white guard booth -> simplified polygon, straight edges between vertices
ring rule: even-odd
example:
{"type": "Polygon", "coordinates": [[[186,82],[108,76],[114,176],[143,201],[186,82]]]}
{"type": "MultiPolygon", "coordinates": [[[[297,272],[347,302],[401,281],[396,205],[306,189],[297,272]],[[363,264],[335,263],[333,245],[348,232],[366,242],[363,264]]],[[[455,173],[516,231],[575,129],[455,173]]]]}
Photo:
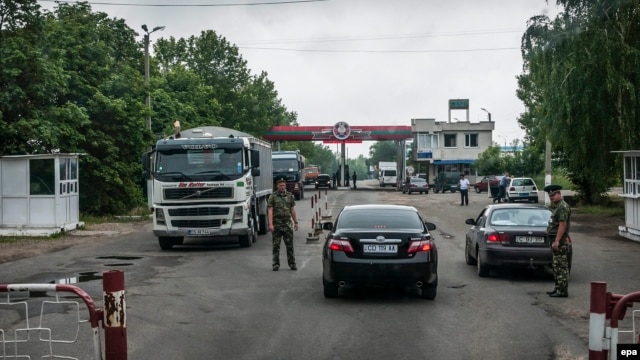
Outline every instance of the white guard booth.
{"type": "Polygon", "coordinates": [[[619,226],[619,235],[635,241],[640,241],[640,150],[631,150],[629,151],[613,151],[624,155],[624,184],[622,197],[624,197],[625,211],[625,226],[619,226]]]}
{"type": "Polygon", "coordinates": [[[48,236],[53,234],[76,229],[83,224],[79,220],[78,154],[58,154],[47,154],[4,156],[0,157],[0,236],[48,236]]]}

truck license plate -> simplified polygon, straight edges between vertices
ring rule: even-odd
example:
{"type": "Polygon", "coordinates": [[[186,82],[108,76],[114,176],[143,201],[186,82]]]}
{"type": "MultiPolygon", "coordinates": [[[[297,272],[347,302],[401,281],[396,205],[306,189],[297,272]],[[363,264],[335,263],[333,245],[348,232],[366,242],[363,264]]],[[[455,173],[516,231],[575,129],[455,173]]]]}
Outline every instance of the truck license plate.
{"type": "Polygon", "coordinates": [[[397,245],[369,244],[364,244],[363,247],[363,252],[366,253],[378,253],[393,254],[397,253],[397,245]]]}
{"type": "Polygon", "coordinates": [[[189,229],[188,232],[189,235],[210,235],[210,233],[211,233],[209,229],[189,229]]]}

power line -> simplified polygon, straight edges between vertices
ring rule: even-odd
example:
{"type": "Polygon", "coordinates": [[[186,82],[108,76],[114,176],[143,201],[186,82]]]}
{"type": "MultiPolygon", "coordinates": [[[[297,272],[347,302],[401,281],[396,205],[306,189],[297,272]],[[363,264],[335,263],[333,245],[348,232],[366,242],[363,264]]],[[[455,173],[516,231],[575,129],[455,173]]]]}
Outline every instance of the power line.
{"type": "Polygon", "coordinates": [[[298,49],[288,48],[256,47],[238,46],[239,49],[262,50],[288,51],[293,52],[314,52],[337,53],[449,53],[470,52],[491,51],[520,50],[520,48],[514,47],[495,48],[477,49],[463,49],[441,50],[341,50],[319,49],[298,49]]]}
{"type": "MultiPolygon", "coordinates": [[[[254,3],[241,3],[235,4],[231,3],[217,4],[146,4],[124,3],[95,2],[91,1],[87,1],[86,3],[92,5],[126,6],[153,7],[222,7],[245,6],[275,5],[302,3],[323,2],[331,0],[293,0],[289,1],[258,2],[254,3]]],[[[76,3],[79,1],[67,0],[37,0],[41,2],[64,3],[76,3]]]]}
{"type": "Polygon", "coordinates": [[[523,33],[524,29],[496,29],[492,30],[483,30],[467,31],[443,33],[420,33],[398,34],[376,35],[354,36],[349,36],[325,38],[295,39],[252,40],[238,40],[232,41],[236,44],[251,44],[296,43],[329,42],[367,41],[380,40],[414,39],[417,38],[442,37],[475,36],[490,35],[512,33],[523,33]]]}

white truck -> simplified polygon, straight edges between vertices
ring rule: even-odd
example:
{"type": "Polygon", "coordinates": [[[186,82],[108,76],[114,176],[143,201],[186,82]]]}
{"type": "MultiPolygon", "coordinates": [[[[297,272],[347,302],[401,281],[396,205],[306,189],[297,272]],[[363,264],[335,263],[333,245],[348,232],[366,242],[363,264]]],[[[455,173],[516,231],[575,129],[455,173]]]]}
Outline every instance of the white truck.
{"type": "Polygon", "coordinates": [[[384,188],[386,185],[397,186],[397,162],[384,162],[380,161],[378,165],[379,175],[379,185],[384,188]]]}
{"type": "Polygon", "coordinates": [[[257,239],[257,235],[267,233],[267,200],[273,189],[272,151],[270,143],[237,130],[220,127],[208,126],[181,131],[174,136],[157,141],[155,148],[142,156],[143,173],[147,179],[149,205],[153,214],[153,231],[162,250],[170,250],[175,245],[181,245],[186,237],[198,237],[213,240],[223,237],[238,237],[240,247],[250,247],[257,239]]]}

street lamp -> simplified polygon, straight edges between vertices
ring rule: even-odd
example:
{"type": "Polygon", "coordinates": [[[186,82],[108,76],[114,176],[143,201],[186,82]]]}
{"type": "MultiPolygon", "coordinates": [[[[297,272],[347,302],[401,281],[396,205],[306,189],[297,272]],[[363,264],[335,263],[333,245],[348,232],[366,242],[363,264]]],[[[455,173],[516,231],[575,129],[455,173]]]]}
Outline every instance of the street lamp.
{"type": "Polygon", "coordinates": [[[141,26],[145,33],[144,37],[145,55],[145,84],[147,88],[146,105],[149,111],[147,116],[146,123],[146,127],[151,131],[151,115],[150,90],[149,86],[150,81],[149,58],[149,52],[150,34],[157,31],[166,29],[162,26],[155,27],[150,31],[148,31],[148,27],[144,24],[141,26]]]}
{"type": "Polygon", "coordinates": [[[488,115],[488,121],[490,122],[492,121],[491,117],[491,113],[487,110],[485,108],[481,108],[481,110],[485,111],[488,115]]]}

